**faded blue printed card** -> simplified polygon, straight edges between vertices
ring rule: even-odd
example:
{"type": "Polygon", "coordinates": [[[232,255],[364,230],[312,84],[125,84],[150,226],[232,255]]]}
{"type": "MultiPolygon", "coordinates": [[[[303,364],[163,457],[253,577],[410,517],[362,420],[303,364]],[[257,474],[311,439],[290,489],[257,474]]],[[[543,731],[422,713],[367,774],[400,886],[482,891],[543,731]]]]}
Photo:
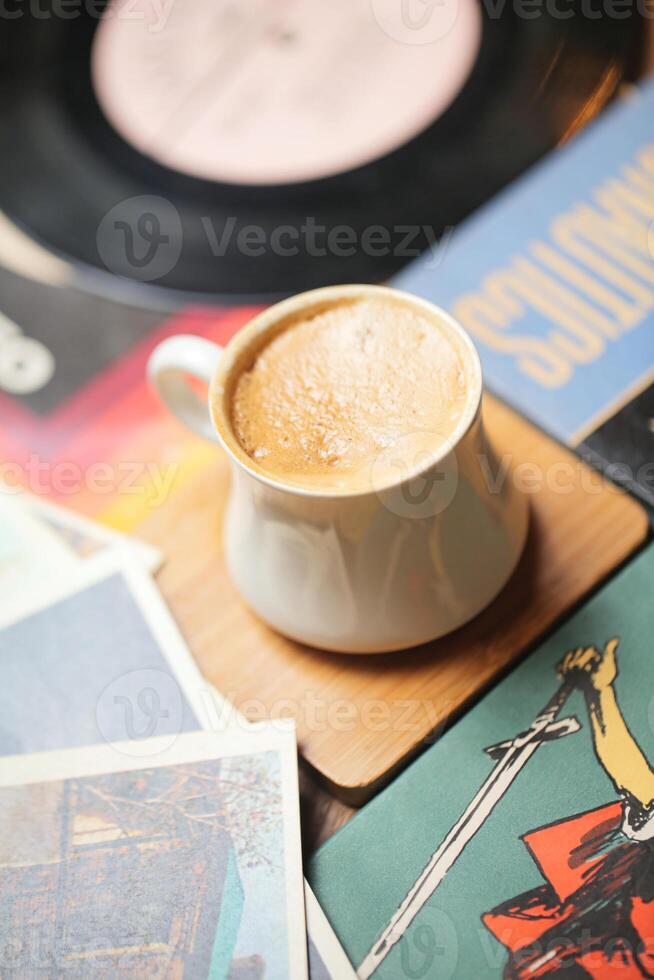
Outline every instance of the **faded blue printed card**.
{"type": "Polygon", "coordinates": [[[0,756],[88,745],[99,742],[133,739],[137,745],[148,737],[163,735],[171,737],[205,726],[207,687],[158,591],[140,564],[115,555],[106,560],[94,559],[43,592],[33,591],[0,615],[0,659],[3,681],[0,691],[0,756]]]}
{"type": "MultiPolygon", "coordinates": [[[[26,754],[100,744],[94,751],[102,753],[104,742],[122,742],[122,753],[144,759],[151,749],[162,752],[162,739],[170,746],[199,729],[248,728],[246,721],[202,677],[158,591],[138,560],[130,560],[122,549],[121,553],[89,560],[77,573],[64,575],[58,585],[11,603],[12,611],[0,616],[0,662],[4,674],[0,693],[0,757],[19,756],[30,761],[26,754]]],[[[256,980],[262,975],[260,962],[248,952],[267,921],[272,932],[283,930],[283,923],[272,915],[272,908],[283,909],[270,884],[284,862],[283,852],[275,852],[274,864],[263,858],[258,835],[241,828],[256,854],[248,865],[249,897],[242,913],[234,955],[240,963],[229,972],[230,980],[256,980]]],[[[344,980],[355,975],[312,894],[306,893],[312,980],[344,980]]],[[[262,786],[279,780],[276,757],[271,756],[263,769],[254,767],[240,773],[248,785],[240,788],[254,804],[262,802],[262,786]]],[[[265,976],[287,976],[277,959],[268,957],[265,976]]],[[[195,977],[194,960],[190,959],[170,975],[195,977]]],[[[41,831],[37,821],[28,833],[34,844],[41,831]]],[[[97,894],[101,906],[105,899],[101,890],[97,894]]],[[[243,809],[244,819],[250,820],[249,810],[243,809]]],[[[4,757],[2,767],[13,763],[4,757]]],[[[179,852],[180,862],[189,857],[179,852]]]]}

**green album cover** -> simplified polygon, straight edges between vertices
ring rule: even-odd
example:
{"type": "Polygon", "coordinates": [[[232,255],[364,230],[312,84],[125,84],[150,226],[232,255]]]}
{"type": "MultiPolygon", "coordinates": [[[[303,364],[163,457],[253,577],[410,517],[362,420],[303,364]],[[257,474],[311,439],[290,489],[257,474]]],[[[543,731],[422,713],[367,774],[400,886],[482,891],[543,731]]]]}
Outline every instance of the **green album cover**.
{"type": "Polygon", "coordinates": [[[559,977],[568,980],[654,977],[654,548],[650,547],[561,627],[315,855],[308,874],[321,903],[362,979],[395,980],[559,977]]]}

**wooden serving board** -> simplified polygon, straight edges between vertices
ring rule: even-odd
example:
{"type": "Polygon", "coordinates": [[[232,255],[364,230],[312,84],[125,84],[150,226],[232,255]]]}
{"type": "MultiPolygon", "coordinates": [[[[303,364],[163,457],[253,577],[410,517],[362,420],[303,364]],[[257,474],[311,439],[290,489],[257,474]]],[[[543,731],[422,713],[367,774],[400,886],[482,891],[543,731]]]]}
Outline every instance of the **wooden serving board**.
{"type": "Polygon", "coordinates": [[[222,558],[220,525],[229,487],[229,465],[217,449],[215,464],[188,482],[140,528],[143,537],[163,549],[167,562],[157,580],[205,676],[252,720],[289,713],[296,716],[301,753],[342,800],[359,805],[371,796],[400,766],[513,661],[645,541],[648,523],[641,505],[605,481],[574,456],[494,398],[485,397],[485,423],[499,454],[508,453],[522,481],[531,479],[531,524],[527,548],[515,575],[495,602],[472,622],[446,638],[407,652],[370,656],[332,654],[299,645],[273,632],[245,607],[228,578],[222,558]]]}

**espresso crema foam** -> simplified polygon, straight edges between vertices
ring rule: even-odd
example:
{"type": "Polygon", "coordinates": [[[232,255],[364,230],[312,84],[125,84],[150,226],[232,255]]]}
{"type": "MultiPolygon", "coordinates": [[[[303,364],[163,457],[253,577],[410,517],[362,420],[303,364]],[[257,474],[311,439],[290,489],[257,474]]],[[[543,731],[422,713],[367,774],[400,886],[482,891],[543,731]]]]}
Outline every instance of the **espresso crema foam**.
{"type": "Polygon", "coordinates": [[[464,356],[445,325],[398,301],[366,298],[338,304],[314,315],[296,319],[259,351],[250,367],[239,375],[232,394],[231,417],[233,430],[244,452],[265,472],[278,480],[347,491],[369,490],[371,483],[402,478],[439,450],[456,427],[466,407],[468,380],[464,356]]]}

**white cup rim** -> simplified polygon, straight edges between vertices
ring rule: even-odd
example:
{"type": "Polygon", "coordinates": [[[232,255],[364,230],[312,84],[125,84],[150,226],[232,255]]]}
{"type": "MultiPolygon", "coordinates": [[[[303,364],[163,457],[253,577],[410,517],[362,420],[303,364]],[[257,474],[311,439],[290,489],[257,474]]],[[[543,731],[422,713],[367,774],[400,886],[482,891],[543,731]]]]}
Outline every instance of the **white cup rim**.
{"type": "Polygon", "coordinates": [[[478,416],[481,406],[483,387],[482,369],[478,352],[468,333],[454,317],[436,304],[407,292],[380,285],[350,284],[324,287],[297,294],[262,311],[237,332],[225,347],[209,387],[209,409],[213,425],[220,443],[230,459],[250,476],[269,487],[287,494],[320,499],[349,499],[366,497],[397,489],[408,481],[419,477],[444,461],[461,442],[478,416]],[[436,316],[456,338],[466,366],[468,393],[465,409],[451,433],[425,462],[410,472],[378,486],[347,488],[313,486],[275,478],[251,459],[239,443],[232,427],[228,407],[233,379],[240,373],[242,360],[251,355],[252,346],[261,347],[269,332],[289,318],[306,310],[344,301],[372,297],[391,299],[409,305],[432,318],[436,316]]]}

